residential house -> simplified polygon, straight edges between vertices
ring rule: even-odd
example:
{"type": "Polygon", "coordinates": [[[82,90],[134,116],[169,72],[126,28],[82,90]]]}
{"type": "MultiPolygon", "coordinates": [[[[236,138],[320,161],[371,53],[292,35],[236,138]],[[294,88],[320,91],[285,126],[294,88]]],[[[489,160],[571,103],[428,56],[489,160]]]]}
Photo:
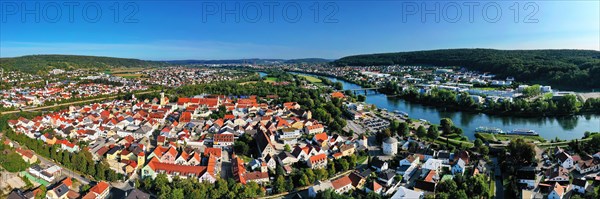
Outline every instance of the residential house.
{"type": "MultiPolygon", "coordinates": [[[[277,161],[272,157],[274,156],[268,155],[262,159],[265,161],[262,161],[266,164],[267,168],[272,169],[276,169],[276,165],[277,161]]],[[[288,161],[290,160],[286,158],[288,157],[285,153],[287,152],[281,152],[284,153],[283,156],[281,153],[277,156],[282,155],[284,159],[286,159],[286,161],[288,161]]]]}
{"type": "Polygon", "coordinates": [[[327,144],[328,139],[329,139],[327,134],[323,132],[324,133],[318,133],[313,136],[313,142],[317,145],[323,147],[325,147],[327,144]]]}
{"type": "Polygon", "coordinates": [[[595,172],[600,171],[600,157],[595,157],[587,155],[583,155],[577,162],[576,160],[575,169],[581,174],[583,174],[591,172],[595,172]]]}
{"type": "Polygon", "coordinates": [[[549,168],[546,170],[545,177],[547,182],[568,182],[569,180],[569,170],[559,165],[553,168],[549,168]]]}
{"type": "Polygon", "coordinates": [[[32,164],[36,162],[37,162],[38,159],[36,155],[30,150],[22,149],[20,148],[15,150],[17,154],[19,154],[25,162],[30,163],[28,164],[32,164]]]}
{"type": "Polygon", "coordinates": [[[396,174],[396,171],[390,169],[382,171],[378,175],[378,180],[383,183],[382,184],[383,186],[390,187],[394,182],[394,178],[396,174]]]}
{"type": "Polygon", "coordinates": [[[564,195],[565,191],[565,187],[564,187],[558,183],[554,183],[554,185],[552,187],[552,191],[549,193],[547,198],[550,199],[562,199],[564,195]]]}
{"type": "Polygon", "coordinates": [[[374,158],[370,161],[372,161],[371,166],[374,169],[378,172],[389,169],[388,168],[388,163],[385,161],[383,161],[378,158],[374,158]]]}
{"type": "Polygon", "coordinates": [[[396,199],[421,199],[424,197],[424,193],[420,191],[418,191],[412,190],[402,186],[399,186],[397,191],[396,192],[391,198],[396,199]]]}
{"type": "Polygon", "coordinates": [[[419,162],[420,157],[418,155],[414,154],[412,155],[408,155],[407,157],[400,161],[399,165],[397,169],[397,174],[402,175],[404,180],[408,181],[414,172],[415,172],[419,162]]]}
{"type": "Polygon", "coordinates": [[[584,179],[574,178],[572,182],[572,189],[573,191],[581,194],[585,194],[586,188],[588,184],[587,180],[584,179]]]}
{"type": "Polygon", "coordinates": [[[536,181],[536,172],[535,167],[523,167],[517,171],[516,177],[518,181],[518,183],[526,185],[526,187],[531,189],[531,188],[535,187],[536,181]]]}
{"type": "Polygon", "coordinates": [[[331,181],[332,186],[334,191],[338,194],[342,194],[354,188],[352,185],[352,181],[351,180],[348,176],[345,176],[338,179],[331,181]]]}
{"type": "Polygon", "coordinates": [[[107,182],[101,181],[91,188],[87,194],[82,197],[82,199],[104,199],[109,197],[110,190],[110,186],[107,182]]]}
{"type": "Polygon", "coordinates": [[[268,183],[269,181],[269,177],[268,172],[265,172],[255,171],[253,172],[246,173],[245,172],[244,177],[246,180],[246,182],[248,182],[252,181],[257,183],[260,184],[268,183]]]}
{"type": "Polygon", "coordinates": [[[150,178],[154,179],[158,174],[163,173],[167,175],[170,182],[174,176],[178,176],[181,178],[188,178],[192,177],[201,180],[200,178],[207,170],[207,166],[200,166],[180,165],[169,163],[165,163],[161,162],[156,158],[152,158],[144,168],[143,166],[141,175],[142,179],[150,177],[150,178]]]}
{"type": "Polygon", "coordinates": [[[232,146],[234,142],[234,135],[232,134],[227,134],[223,133],[225,134],[217,134],[213,135],[213,147],[222,148],[229,147],[227,146],[232,146]]]}
{"type": "Polygon", "coordinates": [[[266,134],[268,133],[262,130],[259,130],[256,135],[256,141],[257,145],[262,157],[266,157],[266,155],[274,155],[275,153],[275,148],[271,142],[271,138],[266,134]]]}
{"type": "Polygon", "coordinates": [[[313,124],[315,125],[306,126],[304,127],[304,131],[305,133],[310,135],[311,134],[323,133],[324,132],[324,128],[322,124],[313,124]]]}
{"type": "Polygon", "coordinates": [[[462,174],[464,173],[466,164],[464,160],[459,158],[452,166],[451,171],[453,175],[455,175],[459,173],[462,174]]]}
{"type": "Polygon", "coordinates": [[[321,168],[325,168],[327,165],[327,155],[325,154],[320,154],[312,156],[311,156],[307,162],[308,166],[313,169],[321,168]]]}
{"type": "MultiPolygon", "coordinates": [[[[277,162],[281,165],[290,165],[298,161],[291,153],[287,152],[284,151],[277,155],[277,162]]],[[[268,162],[267,163],[269,168],[271,169],[275,169],[276,165],[272,163],[273,158],[269,158],[268,162]]],[[[270,155],[266,157],[272,157],[270,155]]],[[[267,160],[267,158],[264,159],[267,160]]]]}
{"type": "Polygon", "coordinates": [[[567,169],[569,169],[574,166],[574,161],[571,155],[563,151],[557,155],[558,164],[559,164],[563,167],[567,169]]]}
{"type": "Polygon", "coordinates": [[[375,181],[371,181],[373,182],[368,183],[366,187],[365,185],[365,191],[366,193],[375,192],[377,194],[381,194],[383,189],[383,188],[380,184],[375,181]]]}
{"type": "Polygon", "coordinates": [[[47,191],[46,194],[46,198],[51,199],[64,199],[68,198],[67,195],[67,194],[69,191],[69,187],[63,183],[60,183],[53,188],[47,191]]]}

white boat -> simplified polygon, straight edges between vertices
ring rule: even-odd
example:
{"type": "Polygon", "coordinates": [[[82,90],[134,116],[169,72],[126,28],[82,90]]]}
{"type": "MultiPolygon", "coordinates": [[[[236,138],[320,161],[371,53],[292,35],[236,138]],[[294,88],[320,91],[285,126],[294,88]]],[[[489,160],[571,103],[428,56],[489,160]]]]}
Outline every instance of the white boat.
{"type": "Polygon", "coordinates": [[[484,133],[500,134],[504,133],[503,130],[499,129],[500,128],[488,127],[480,126],[475,129],[475,132],[484,133]]]}
{"type": "Polygon", "coordinates": [[[535,136],[539,135],[535,130],[527,129],[515,129],[511,131],[507,134],[523,135],[535,135],[535,136]]]}

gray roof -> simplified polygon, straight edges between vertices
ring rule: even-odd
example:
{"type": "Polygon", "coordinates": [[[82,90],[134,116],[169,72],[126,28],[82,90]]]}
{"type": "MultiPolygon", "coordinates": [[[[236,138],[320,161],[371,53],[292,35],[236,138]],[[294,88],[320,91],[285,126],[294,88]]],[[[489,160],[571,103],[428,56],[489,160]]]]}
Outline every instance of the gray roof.
{"type": "Polygon", "coordinates": [[[64,183],[62,183],[56,187],[52,189],[57,195],[59,197],[61,197],[67,193],[68,193],[69,189],[64,183]]]}
{"type": "Polygon", "coordinates": [[[389,180],[394,178],[396,174],[397,173],[393,170],[389,169],[388,170],[382,171],[378,176],[378,178],[389,180]]]}
{"type": "Polygon", "coordinates": [[[390,137],[385,140],[383,141],[388,144],[397,143],[398,142],[397,139],[393,138],[394,137],[390,137]]]}
{"type": "Polygon", "coordinates": [[[150,197],[150,195],[138,189],[134,189],[132,190],[127,192],[127,196],[123,199],[149,199],[150,197]]]}

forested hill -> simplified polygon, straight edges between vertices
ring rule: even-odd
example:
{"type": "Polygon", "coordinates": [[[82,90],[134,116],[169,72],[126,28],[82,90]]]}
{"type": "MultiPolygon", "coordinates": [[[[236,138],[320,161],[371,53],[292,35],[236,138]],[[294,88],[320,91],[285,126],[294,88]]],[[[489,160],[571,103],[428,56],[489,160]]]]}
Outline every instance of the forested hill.
{"type": "Polygon", "coordinates": [[[501,77],[514,76],[519,81],[550,84],[550,85],[561,88],[600,88],[600,51],[586,50],[504,50],[482,49],[449,49],[447,50],[440,50],[405,52],[359,55],[344,57],[332,63],[337,66],[359,66],[382,65],[422,65],[445,66],[462,66],[472,70],[495,73],[501,77]]]}
{"type": "Polygon", "coordinates": [[[146,61],[135,59],[131,59],[107,57],[88,56],[66,55],[29,55],[31,56],[26,56],[10,58],[0,58],[0,67],[8,71],[20,71],[30,73],[45,72],[54,69],[68,69],[91,68],[102,70],[121,67],[144,67],[163,66],[167,64],[163,62],[146,61]]]}

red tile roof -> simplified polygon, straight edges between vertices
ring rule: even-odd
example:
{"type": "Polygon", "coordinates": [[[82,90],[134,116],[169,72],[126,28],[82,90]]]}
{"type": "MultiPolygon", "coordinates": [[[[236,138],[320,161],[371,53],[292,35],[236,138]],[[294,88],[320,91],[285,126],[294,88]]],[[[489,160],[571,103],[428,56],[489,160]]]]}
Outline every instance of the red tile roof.
{"type": "Polygon", "coordinates": [[[234,135],[232,134],[215,134],[213,137],[214,142],[234,142],[234,135]]]}
{"type": "Polygon", "coordinates": [[[349,185],[353,184],[352,183],[351,179],[348,176],[344,176],[344,177],[331,181],[332,185],[336,190],[345,186],[349,185]]]}
{"type": "Polygon", "coordinates": [[[220,158],[221,156],[222,150],[219,148],[215,148],[209,147],[204,150],[204,154],[207,155],[213,155],[220,158]]]}
{"type": "Polygon", "coordinates": [[[178,173],[178,175],[182,175],[186,176],[191,174],[195,176],[200,176],[206,171],[206,167],[204,166],[194,166],[182,165],[163,163],[159,162],[156,158],[152,158],[148,164],[148,166],[153,169],[151,170],[158,171],[163,171],[168,174],[178,173]]]}
{"type": "Polygon", "coordinates": [[[345,98],[345,95],[343,93],[339,92],[335,92],[331,94],[332,97],[337,98],[345,98]]]}
{"type": "Polygon", "coordinates": [[[314,139],[318,142],[323,142],[328,140],[328,135],[325,133],[319,133],[314,135],[314,139]]]}
{"type": "Polygon", "coordinates": [[[327,158],[326,154],[317,154],[319,155],[315,155],[309,158],[309,161],[312,163],[321,162],[327,160],[327,158]]]}

